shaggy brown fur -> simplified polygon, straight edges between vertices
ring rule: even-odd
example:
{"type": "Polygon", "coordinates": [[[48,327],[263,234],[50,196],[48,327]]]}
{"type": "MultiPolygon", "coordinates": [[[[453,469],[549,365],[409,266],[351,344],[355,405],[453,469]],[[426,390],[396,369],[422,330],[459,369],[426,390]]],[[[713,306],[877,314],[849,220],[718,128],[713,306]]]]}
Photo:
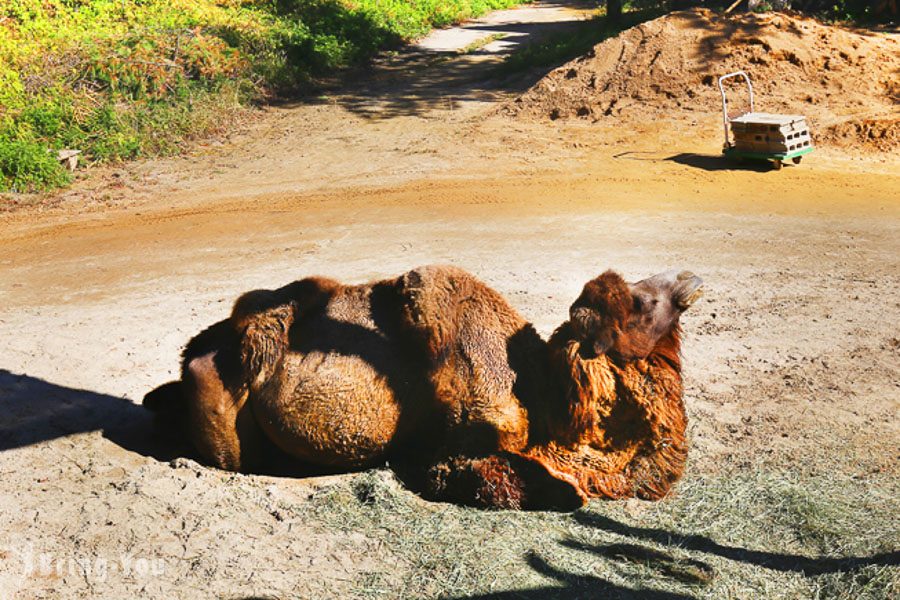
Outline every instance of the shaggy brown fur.
{"type": "MultiPolygon", "coordinates": [[[[566,398],[570,417],[557,425],[558,435],[549,443],[530,448],[528,454],[546,461],[557,470],[572,473],[587,495],[620,498],[635,495],[645,499],[657,499],[665,495],[683,471],[687,453],[686,429],[687,421],[682,400],[681,380],[677,364],[656,352],[647,358],[619,365],[607,355],[584,359],[580,353],[580,341],[566,337],[566,331],[560,331],[552,341],[554,362],[567,382],[566,398]]],[[[664,343],[677,352],[677,334],[673,334],[664,343]]]]}
{"type": "Polygon", "coordinates": [[[455,457],[438,463],[429,470],[427,493],[432,497],[463,504],[518,510],[576,507],[583,505],[586,498],[580,489],[577,480],[568,474],[548,470],[543,461],[521,455],[504,453],[477,458],[455,457]]]}
{"type": "Polygon", "coordinates": [[[588,283],[548,345],[501,296],[468,273],[452,267],[422,267],[395,279],[355,287],[320,278],[303,279],[278,290],[249,292],[237,301],[231,317],[197,336],[185,349],[181,382],[160,387],[146,396],[145,406],[182,422],[199,453],[224,470],[253,470],[260,460],[260,445],[270,442],[300,461],[340,468],[355,468],[390,459],[410,465],[429,497],[482,506],[573,509],[591,496],[659,498],[683,470],[686,448],[680,374],[678,315],[696,294],[700,280],[666,275],[630,285],[610,271],[588,283]]]}
{"type": "Polygon", "coordinates": [[[551,359],[565,398],[566,413],[556,422],[550,442],[530,447],[527,454],[545,461],[555,469],[574,474],[586,495],[614,498],[636,496],[646,499],[660,499],[682,474],[687,454],[686,426],[687,420],[682,399],[680,348],[680,328],[676,320],[659,339],[653,339],[647,328],[637,327],[637,306],[628,285],[615,273],[607,272],[588,284],[571,308],[572,320],[557,329],[550,341],[551,359]]]}

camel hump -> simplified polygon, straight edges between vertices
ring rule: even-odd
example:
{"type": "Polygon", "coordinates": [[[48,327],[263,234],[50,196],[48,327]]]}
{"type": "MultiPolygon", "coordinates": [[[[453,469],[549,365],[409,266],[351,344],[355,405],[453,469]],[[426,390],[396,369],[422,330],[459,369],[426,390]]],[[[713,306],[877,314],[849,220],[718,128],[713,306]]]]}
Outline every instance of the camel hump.
{"type": "Polygon", "coordinates": [[[408,272],[400,277],[400,286],[407,295],[423,308],[445,309],[456,303],[461,296],[470,295],[476,287],[487,287],[470,273],[460,268],[450,265],[426,265],[408,272]],[[427,305],[422,302],[427,299],[427,305]]]}
{"type": "Polygon", "coordinates": [[[472,290],[478,282],[470,273],[456,267],[444,265],[429,265],[412,270],[401,277],[399,284],[400,294],[403,298],[403,319],[408,327],[419,334],[424,340],[428,354],[432,357],[437,357],[444,353],[459,333],[461,316],[460,311],[461,299],[472,295],[472,290]]]}
{"type": "Polygon", "coordinates": [[[312,277],[293,282],[277,290],[255,290],[240,296],[233,307],[230,324],[239,339],[241,364],[251,389],[258,389],[272,376],[289,346],[290,329],[300,314],[314,312],[326,305],[333,294],[342,287],[337,281],[321,277],[312,277]]]}
{"type": "Polygon", "coordinates": [[[407,326],[424,338],[429,355],[434,358],[443,354],[460,336],[462,332],[473,327],[494,327],[505,322],[519,328],[526,323],[500,294],[463,269],[447,265],[429,265],[412,270],[401,277],[399,283],[400,295],[404,298],[403,318],[407,326]]]}
{"type": "Polygon", "coordinates": [[[288,346],[288,333],[294,319],[295,304],[289,300],[279,298],[276,293],[268,290],[259,290],[245,294],[238,299],[232,313],[231,321],[240,340],[240,359],[250,387],[256,389],[263,385],[273,374],[284,353],[288,346]]]}
{"type": "Polygon", "coordinates": [[[344,287],[336,281],[321,277],[311,277],[296,281],[275,290],[255,290],[245,293],[237,299],[232,310],[231,321],[235,330],[240,331],[264,319],[276,317],[293,319],[295,312],[309,312],[320,309],[326,305],[335,292],[344,287]]]}

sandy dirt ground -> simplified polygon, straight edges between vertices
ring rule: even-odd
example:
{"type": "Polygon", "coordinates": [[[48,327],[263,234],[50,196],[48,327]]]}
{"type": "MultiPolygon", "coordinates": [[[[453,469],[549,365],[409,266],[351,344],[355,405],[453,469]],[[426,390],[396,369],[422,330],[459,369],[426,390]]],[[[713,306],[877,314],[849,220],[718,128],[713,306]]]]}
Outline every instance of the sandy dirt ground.
{"type": "Polygon", "coordinates": [[[764,462],[805,472],[834,468],[834,455],[847,474],[898,473],[900,374],[900,158],[883,155],[857,156],[822,147],[799,166],[776,170],[731,167],[717,158],[720,131],[714,113],[634,126],[520,121],[497,115],[496,106],[534,82],[532,74],[497,81],[489,70],[510,44],[459,54],[477,31],[540,32],[542,23],[582,17],[585,13],[544,3],[529,13],[510,12],[464,29],[455,42],[447,31],[407,53],[385,57],[360,81],[307,103],[267,109],[232,134],[202,145],[186,157],[99,170],[56,197],[19,200],[20,208],[0,214],[0,479],[0,597],[51,598],[92,594],[99,597],[282,594],[340,596],[355,576],[386,551],[364,535],[337,536],[285,517],[279,506],[303,500],[334,477],[303,479],[229,474],[206,468],[161,448],[149,430],[150,420],[138,404],[145,391],[176,376],[179,350],[191,335],[226,315],[238,294],[317,273],[356,282],[393,275],[426,263],[452,263],[471,270],[501,292],[546,335],[561,321],[586,280],[611,266],[633,280],[673,267],[686,267],[706,278],[707,295],[684,316],[686,395],[693,447],[689,469],[712,473],[724,462],[764,462]]]}

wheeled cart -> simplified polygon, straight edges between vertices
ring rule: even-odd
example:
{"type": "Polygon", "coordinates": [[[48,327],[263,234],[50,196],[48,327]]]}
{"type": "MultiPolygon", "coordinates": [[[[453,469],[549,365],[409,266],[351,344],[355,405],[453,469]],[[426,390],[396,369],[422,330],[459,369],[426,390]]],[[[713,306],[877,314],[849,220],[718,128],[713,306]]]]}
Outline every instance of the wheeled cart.
{"type": "Polygon", "coordinates": [[[780,169],[784,162],[791,160],[794,164],[799,164],[803,155],[810,153],[814,149],[805,117],[798,115],[781,115],[754,111],[754,98],[752,85],[749,77],[743,70],[719,77],[718,83],[722,98],[724,132],[725,138],[723,154],[727,157],[739,160],[759,160],[771,162],[775,169],[780,169]],[[749,98],[749,111],[733,117],[729,116],[727,99],[723,82],[734,77],[741,77],[746,82],[749,98]]]}

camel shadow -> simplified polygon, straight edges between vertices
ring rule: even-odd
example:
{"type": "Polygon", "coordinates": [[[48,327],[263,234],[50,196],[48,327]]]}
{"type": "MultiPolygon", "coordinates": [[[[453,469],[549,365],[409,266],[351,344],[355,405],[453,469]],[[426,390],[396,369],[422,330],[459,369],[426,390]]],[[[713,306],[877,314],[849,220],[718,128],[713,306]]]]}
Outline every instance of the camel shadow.
{"type": "MultiPolygon", "coordinates": [[[[719,556],[731,560],[784,572],[796,572],[808,576],[813,576],[858,569],[872,565],[893,566],[900,566],[900,551],[884,552],[866,557],[825,557],[815,558],[765,551],[753,550],[721,544],[707,537],[699,535],[678,533],[656,528],[630,526],[598,514],[577,512],[572,516],[580,524],[622,536],[719,556]]],[[[592,550],[599,554],[604,554],[603,548],[592,550]]]]}
{"type": "Polygon", "coordinates": [[[543,558],[532,552],[525,557],[528,566],[545,577],[558,581],[560,585],[552,585],[542,587],[455,597],[459,600],[514,600],[566,600],[579,597],[602,598],[612,600],[690,600],[693,596],[658,589],[635,589],[615,584],[596,576],[573,574],[552,565],[543,558]]]}
{"type": "MultiPolygon", "coordinates": [[[[701,552],[734,561],[784,572],[793,572],[809,577],[832,573],[854,571],[870,566],[900,566],[900,552],[885,552],[866,557],[813,558],[772,552],[750,550],[718,543],[704,536],[671,532],[663,529],[630,526],[604,516],[583,512],[574,512],[573,519],[580,524],[640,541],[675,547],[692,552],[701,552]]],[[[526,564],[536,572],[560,583],[555,585],[482,594],[456,596],[457,600],[518,599],[566,599],[576,597],[597,597],[627,600],[663,600],[692,598],[696,596],[661,589],[643,588],[635,589],[615,584],[596,576],[568,572],[552,565],[545,559],[532,552],[524,556],[526,564]]],[[[574,551],[593,554],[603,560],[623,564],[636,565],[653,571],[661,587],[665,588],[676,583],[700,590],[711,583],[717,574],[709,563],[693,557],[678,557],[668,552],[632,542],[592,545],[571,539],[560,541],[562,546],[574,551]]]]}
{"type": "MultiPolygon", "coordinates": [[[[38,444],[74,434],[101,431],[104,438],[126,450],[163,462],[170,462],[180,457],[203,462],[190,443],[174,432],[161,431],[155,424],[153,414],[140,405],[124,398],[86,390],[57,385],[41,379],[0,369],[0,411],[5,416],[0,425],[0,452],[38,444]]],[[[264,467],[254,474],[276,477],[315,477],[351,472],[345,468],[339,471],[298,462],[271,445],[266,445],[264,467]]]]}
{"type": "Polygon", "coordinates": [[[127,399],[100,393],[57,385],[37,378],[0,369],[0,409],[5,417],[0,427],[0,451],[32,445],[70,435],[100,430],[106,438],[126,449],[163,461],[171,460],[179,456],[187,456],[189,450],[184,445],[161,439],[152,431],[153,416],[140,406],[127,399]]]}

